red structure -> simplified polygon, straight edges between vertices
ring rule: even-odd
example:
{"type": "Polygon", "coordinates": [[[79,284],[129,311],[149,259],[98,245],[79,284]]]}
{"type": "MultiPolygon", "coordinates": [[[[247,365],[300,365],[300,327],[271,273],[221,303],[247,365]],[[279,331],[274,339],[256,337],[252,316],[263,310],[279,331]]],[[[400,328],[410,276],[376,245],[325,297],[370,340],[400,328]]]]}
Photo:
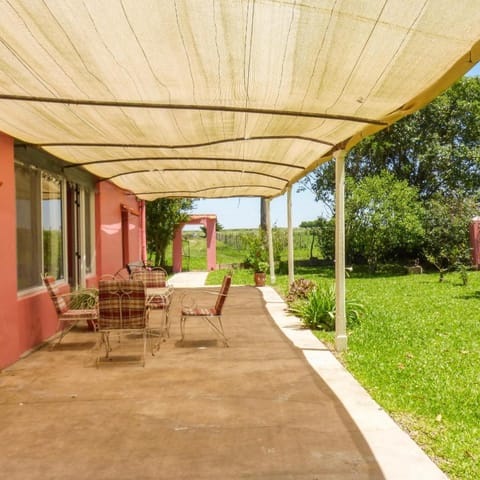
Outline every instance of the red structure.
{"type": "Polygon", "coordinates": [[[208,271],[217,269],[216,258],[216,229],[217,217],[213,214],[206,214],[202,215],[191,215],[190,219],[188,222],[180,224],[175,233],[173,244],[173,273],[182,272],[182,232],[185,225],[198,224],[205,226],[207,234],[206,236],[207,244],[207,267],[208,271]]]}
{"type": "Polygon", "coordinates": [[[42,274],[49,273],[58,279],[57,284],[63,292],[72,288],[96,285],[99,277],[104,274],[117,272],[129,262],[146,258],[145,245],[145,213],[144,202],[127,192],[80,169],[62,169],[65,163],[51,155],[15,141],[13,137],[0,133],[0,223],[2,230],[0,237],[0,259],[3,274],[0,279],[0,368],[6,367],[19,359],[22,355],[55,334],[57,325],[55,310],[42,281],[42,274]]]}
{"type": "Polygon", "coordinates": [[[470,225],[470,240],[472,255],[472,264],[475,268],[479,269],[480,265],[480,217],[474,217],[470,225]]]}

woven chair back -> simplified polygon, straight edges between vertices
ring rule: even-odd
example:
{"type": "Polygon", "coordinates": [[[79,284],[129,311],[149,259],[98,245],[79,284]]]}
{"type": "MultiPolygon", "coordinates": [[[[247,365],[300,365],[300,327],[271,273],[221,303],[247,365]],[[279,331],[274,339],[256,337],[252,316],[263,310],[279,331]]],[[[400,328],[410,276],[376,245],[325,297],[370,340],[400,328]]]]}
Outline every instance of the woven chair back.
{"type": "Polygon", "coordinates": [[[99,283],[99,316],[98,321],[100,330],[121,329],[140,329],[146,327],[146,299],[145,286],[143,282],[139,280],[101,280],[99,283]]]}
{"type": "Polygon", "coordinates": [[[144,282],[146,288],[162,288],[166,286],[167,276],[166,271],[162,269],[154,269],[150,270],[139,270],[135,271],[131,274],[131,278],[135,280],[140,280],[144,282]]]}
{"type": "Polygon", "coordinates": [[[221,289],[220,290],[215,306],[215,311],[216,315],[221,315],[222,311],[231,283],[231,279],[232,279],[231,275],[226,275],[223,280],[221,289]]]}
{"type": "Polygon", "coordinates": [[[65,300],[61,295],[59,289],[55,285],[55,278],[51,276],[45,276],[43,279],[44,283],[47,288],[49,294],[54,304],[57,314],[63,314],[68,310],[68,306],[65,300]]]}

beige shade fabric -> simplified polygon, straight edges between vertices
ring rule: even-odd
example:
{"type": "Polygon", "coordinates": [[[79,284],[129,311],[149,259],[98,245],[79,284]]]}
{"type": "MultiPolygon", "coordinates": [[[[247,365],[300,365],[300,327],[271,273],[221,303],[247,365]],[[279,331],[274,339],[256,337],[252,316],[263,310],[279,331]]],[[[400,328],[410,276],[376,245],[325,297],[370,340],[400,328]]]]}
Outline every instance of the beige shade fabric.
{"type": "Polygon", "coordinates": [[[330,158],[336,149],[354,146],[359,140],[422,107],[470,69],[480,58],[480,5],[478,0],[203,0],[0,0],[0,130],[71,163],[71,168],[83,168],[148,200],[160,197],[280,196],[287,187],[330,158]]]}

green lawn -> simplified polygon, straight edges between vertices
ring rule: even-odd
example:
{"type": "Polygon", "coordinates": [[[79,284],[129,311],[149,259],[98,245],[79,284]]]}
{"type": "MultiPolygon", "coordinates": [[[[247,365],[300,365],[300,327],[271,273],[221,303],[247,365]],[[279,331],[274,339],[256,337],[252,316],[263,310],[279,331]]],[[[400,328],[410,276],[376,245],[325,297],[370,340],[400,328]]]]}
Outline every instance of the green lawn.
{"type": "Polygon", "coordinates": [[[445,282],[439,283],[437,274],[373,278],[352,278],[347,281],[348,293],[368,307],[368,313],[360,326],[349,335],[349,351],[344,357],[347,367],[370,393],[415,439],[451,478],[480,479],[480,272],[469,274],[469,286],[463,287],[457,274],[447,275],[445,282]]]}

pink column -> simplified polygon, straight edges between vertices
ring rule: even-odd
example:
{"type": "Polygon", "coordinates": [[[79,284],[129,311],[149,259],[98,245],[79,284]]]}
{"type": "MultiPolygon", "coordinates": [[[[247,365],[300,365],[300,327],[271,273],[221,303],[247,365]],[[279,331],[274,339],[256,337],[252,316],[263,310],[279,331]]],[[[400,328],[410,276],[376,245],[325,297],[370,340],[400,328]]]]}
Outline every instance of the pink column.
{"type": "Polygon", "coordinates": [[[207,241],[207,268],[209,271],[217,269],[216,258],[216,219],[206,219],[207,241]]]}
{"type": "Polygon", "coordinates": [[[172,260],[173,266],[172,264],[173,273],[177,273],[182,271],[182,231],[185,224],[181,224],[175,232],[173,243],[172,254],[173,259],[172,260]]]}
{"type": "Polygon", "coordinates": [[[480,217],[474,217],[470,225],[470,241],[472,261],[472,265],[478,269],[480,265],[480,217]]]}

